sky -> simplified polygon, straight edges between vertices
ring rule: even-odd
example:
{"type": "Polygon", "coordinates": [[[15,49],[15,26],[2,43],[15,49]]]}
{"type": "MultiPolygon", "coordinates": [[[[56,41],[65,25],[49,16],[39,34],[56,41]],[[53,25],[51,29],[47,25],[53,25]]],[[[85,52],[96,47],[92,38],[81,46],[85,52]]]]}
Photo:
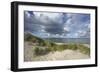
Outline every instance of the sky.
{"type": "Polygon", "coordinates": [[[65,12],[67,13],[58,12],[60,13],[56,12],[44,12],[28,11],[24,11],[24,30],[25,32],[29,32],[36,36],[44,38],[90,38],[90,14],[78,13],[69,13],[65,12]]]}

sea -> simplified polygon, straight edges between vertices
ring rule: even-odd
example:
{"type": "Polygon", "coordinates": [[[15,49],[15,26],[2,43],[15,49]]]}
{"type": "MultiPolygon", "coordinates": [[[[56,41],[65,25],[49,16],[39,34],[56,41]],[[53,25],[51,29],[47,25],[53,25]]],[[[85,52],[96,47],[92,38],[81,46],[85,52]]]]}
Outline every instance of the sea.
{"type": "Polygon", "coordinates": [[[48,40],[52,42],[59,43],[75,43],[86,44],[90,44],[90,38],[44,38],[44,40],[48,40]]]}

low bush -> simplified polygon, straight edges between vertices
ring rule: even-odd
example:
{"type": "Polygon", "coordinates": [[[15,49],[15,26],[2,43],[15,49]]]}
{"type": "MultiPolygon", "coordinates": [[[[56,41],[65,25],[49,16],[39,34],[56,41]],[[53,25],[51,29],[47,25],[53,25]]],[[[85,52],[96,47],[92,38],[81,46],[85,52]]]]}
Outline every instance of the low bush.
{"type": "Polygon", "coordinates": [[[35,55],[44,55],[50,52],[50,49],[45,47],[35,47],[34,51],[35,53],[35,55]]]}

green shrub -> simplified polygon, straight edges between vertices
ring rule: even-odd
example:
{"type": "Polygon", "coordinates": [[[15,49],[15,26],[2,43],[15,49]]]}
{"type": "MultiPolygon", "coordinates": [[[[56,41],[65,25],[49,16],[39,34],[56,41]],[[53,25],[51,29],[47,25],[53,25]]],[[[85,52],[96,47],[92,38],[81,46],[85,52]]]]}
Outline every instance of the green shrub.
{"type": "Polygon", "coordinates": [[[67,44],[67,48],[69,49],[76,50],[78,49],[77,44],[67,44]]]}
{"type": "Polygon", "coordinates": [[[50,52],[50,48],[42,47],[35,47],[35,50],[34,48],[35,55],[44,55],[50,52]]]}

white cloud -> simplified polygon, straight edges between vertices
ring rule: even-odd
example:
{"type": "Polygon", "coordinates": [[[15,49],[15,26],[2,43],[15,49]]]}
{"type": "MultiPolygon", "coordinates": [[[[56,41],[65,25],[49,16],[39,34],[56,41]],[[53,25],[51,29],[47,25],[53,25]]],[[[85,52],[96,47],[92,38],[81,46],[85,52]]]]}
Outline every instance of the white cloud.
{"type": "Polygon", "coordinates": [[[64,27],[64,31],[67,32],[71,31],[70,30],[68,27],[64,27]]]}
{"type": "Polygon", "coordinates": [[[90,25],[89,24],[91,23],[87,23],[88,19],[85,20],[84,17],[84,15],[86,19],[86,15],[82,14],[67,13],[63,14],[65,13],[54,13],[50,12],[52,13],[48,12],[33,12],[33,14],[28,12],[27,10],[25,13],[25,14],[27,17],[25,25],[26,23],[26,30],[28,27],[28,31],[29,29],[32,33],[33,31],[38,33],[39,36],[39,33],[43,33],[43,35],[41,34],[43,36],[59,37],[71,37],[76,38],[74,37],[78,38],[76,37],[82,37],[86,35],[88,35],[88,33],[91,33],[86,30],[90,29],[90,25]]]}
{"type": "Polygon", "coordinates": [[[84,36],[86,33],[86,31],[80,30],[78,32],[79,36],[84,36]]]}
{"type": "Polygon", "coordinates": [[[31,16],[26,10],[25,13],[28,19],[30,16],[31,16]]]}
{"type": "Polygon", "coordinates": [[[70,18],[74,15],[72,13],[68,13],[67,16],[69,18],[70,18]]]}
{"type": "Polygon", "coordinates": [[[47,32],[47,36],[50,36],[49,32],[48,34],[47,32]]]}
{"type": "Polygon", "coordinates": [[[50,13],[46,12],[48,13],[44,12],[34,12],[35,17],[38,21],[39,20],[44,23],[48,23],[49,22],[50,24],[51,20],[53,22],[57,22],[61,23],[62,22],[61,19],[62,13],[50,13]]]}
{"type": "Polygon", "coordinates": [[[41,32],[45,32],[45,30],[43,29],[41,29],[41,32]]]}
{"type": "Polygon", "coordinates": [[[71,18],[67,20],[66,24],[71,24],[72,20],[71,18]]]}

